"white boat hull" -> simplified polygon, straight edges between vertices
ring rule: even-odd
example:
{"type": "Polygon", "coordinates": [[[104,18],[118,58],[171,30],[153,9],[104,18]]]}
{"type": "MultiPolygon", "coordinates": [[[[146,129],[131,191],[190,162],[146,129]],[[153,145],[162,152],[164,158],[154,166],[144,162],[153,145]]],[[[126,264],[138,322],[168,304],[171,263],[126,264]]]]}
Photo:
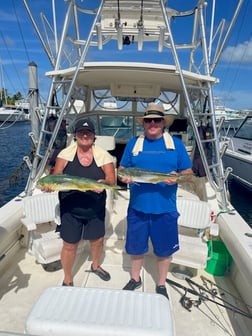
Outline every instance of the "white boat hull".
{"type": "Polygon", "coordinates": [[[29,119],[29,115],[25,113],[23,113],[17,110],[16,112],[11,112],[5,111],[7,112],[0,111],[0,121],[1,123],[8,122],[19,122],[28,121],[29,119]]]}
{"type": "Polygon", "coordinates": [[[230,173],[232,177],[238,181],[241,184],[250,190],[252,190],[252,173],[251,175],[252,166],[252,113],[248,113],[246,117],[241,124],[232,137],[224,136],[222,145],[227,146],[227,148],[223,156],[223,161],[225,168],[229,167],[232,169],[230,173]]]}
{"type": "Polygon", "coordinates": [[[252,167],[252,158],[250,154],[249,156],[241,155],[234,151],[227,149],[223,157],[223,160],[225,167],[231,167],[232,169],[231,176],[241,184],[243,185],[250,190],[252,190],[252,173],[251,175],[252,167]]]}

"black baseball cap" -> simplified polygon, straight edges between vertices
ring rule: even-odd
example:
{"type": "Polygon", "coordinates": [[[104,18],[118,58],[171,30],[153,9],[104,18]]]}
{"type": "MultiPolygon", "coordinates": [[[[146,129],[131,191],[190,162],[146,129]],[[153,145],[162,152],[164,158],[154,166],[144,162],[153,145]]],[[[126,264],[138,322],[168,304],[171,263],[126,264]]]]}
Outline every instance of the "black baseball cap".
{"type": "Polygon", "coordinates": [[[81,130],[85,129],[93,133],[95,133],[95,127],[93,123],[90,119],[86,118],[81,118],[83,119],[78,119],[75,124],[74,131],[75,132],[77,132],[81,130]]]}

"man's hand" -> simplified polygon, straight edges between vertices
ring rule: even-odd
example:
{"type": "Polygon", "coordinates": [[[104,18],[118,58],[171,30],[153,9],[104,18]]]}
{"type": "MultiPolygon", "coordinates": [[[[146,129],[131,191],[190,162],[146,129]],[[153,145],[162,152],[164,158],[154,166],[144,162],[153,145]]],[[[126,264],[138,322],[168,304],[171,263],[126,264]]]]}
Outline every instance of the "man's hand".
{"type": "MultiPolygon", "coordinates": [[[[165,183],[169,185],[173,185],[177,183],[178,183],[178,178],[177,180],[176,176],[171,176],[173,177],[170,177],[163,181],[165,183]]],[[[170,172],[169,174],[177,175],[179,174],[175,171],[170,172]]]]}

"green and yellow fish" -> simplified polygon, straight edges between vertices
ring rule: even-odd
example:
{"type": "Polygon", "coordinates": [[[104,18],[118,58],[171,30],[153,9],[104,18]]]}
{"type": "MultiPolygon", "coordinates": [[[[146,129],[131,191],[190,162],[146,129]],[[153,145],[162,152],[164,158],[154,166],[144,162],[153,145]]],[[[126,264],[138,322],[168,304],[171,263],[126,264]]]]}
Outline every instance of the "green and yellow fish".
{"type": "Polygon", "coordinates": [[[121,170],[118,170],[118,177],[125,178],[129,178],[134,182],[145,183],[149,183],[156,184],[164,181],[170,178],[176,178],[178,181],[187,178],[185,177],[190,177],[194,175],[192,174],[168,174],[155,171],[138,168],[135,168],[131,167],[129,168],[125,168],[121,170]]]}
{"type": "Polygon", "coordinates": [[[98,182],[94,180],[82,177],[75,176],[64,174],[51,174],[53,175],[48,175],[39,179],[36,186],[40,189],[48,189],[51,191],[63,191],[76,190],[84,192],[90,190],[96,190],[97,188],[102,189],[108,189],[114,191],[121,189],[120,186],[107,184],[98,182]]]}

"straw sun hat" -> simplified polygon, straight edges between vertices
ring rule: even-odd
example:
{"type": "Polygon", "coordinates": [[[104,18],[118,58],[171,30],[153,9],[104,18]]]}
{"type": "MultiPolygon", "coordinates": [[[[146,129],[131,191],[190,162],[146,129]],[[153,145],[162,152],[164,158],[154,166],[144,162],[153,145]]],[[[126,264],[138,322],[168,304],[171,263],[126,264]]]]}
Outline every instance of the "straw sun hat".
{"type": "Polygon", "coordinates": [[[175,114],[171,113],[172,114],[166,114],[164,109],[162,105],[158,105],[153,103],[151,103],[147,105],[144,115],[141,117],[137,117],[136,120],[138,122],[141,124],[143,123],[144,119],[162,118],[165,120],[166,124],[167,127],[171,126],[175,118],[175,114]]]}

